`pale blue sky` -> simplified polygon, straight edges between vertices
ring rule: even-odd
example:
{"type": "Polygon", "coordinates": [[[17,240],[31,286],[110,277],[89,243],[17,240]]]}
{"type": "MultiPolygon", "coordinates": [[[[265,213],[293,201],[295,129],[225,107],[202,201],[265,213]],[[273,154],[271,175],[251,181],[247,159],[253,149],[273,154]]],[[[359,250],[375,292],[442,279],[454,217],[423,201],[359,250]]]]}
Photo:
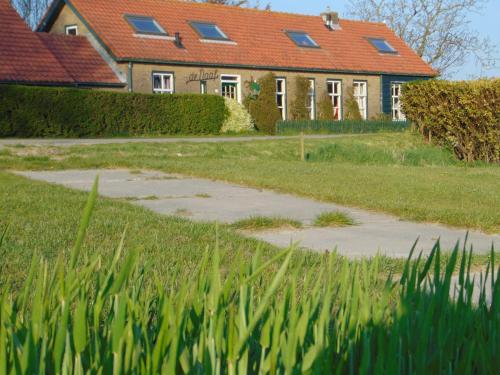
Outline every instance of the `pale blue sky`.
{"type": "MultiPolygon", "coordinates": [[[[297,13],[318,15],[329,6],[333,10],[339,12],[341,16],[345,16],[347,0],[311,0],[307,1],[287,0],[268,0],[273,10],[297,13]]],[[[489,36],[493,42],[497,45],[497,57],[500,58],[500,0],[489,0],[488,4],[481,10],[479,14],[471,14],[472,28],[476,30],[480,35],[489,36]]],[[[456,69],[458,72],[452,77],[455,79],[465,79],[482,74],[484,75],[500,77],[500,61],[497,60],[497,68],[487,72],[481,72],[480,68],[476,67],[474,61],[469,61],[463,66],[456,69]]],[[[261,3],[266,3],[266,0],[261,0],[261,3]]]]}

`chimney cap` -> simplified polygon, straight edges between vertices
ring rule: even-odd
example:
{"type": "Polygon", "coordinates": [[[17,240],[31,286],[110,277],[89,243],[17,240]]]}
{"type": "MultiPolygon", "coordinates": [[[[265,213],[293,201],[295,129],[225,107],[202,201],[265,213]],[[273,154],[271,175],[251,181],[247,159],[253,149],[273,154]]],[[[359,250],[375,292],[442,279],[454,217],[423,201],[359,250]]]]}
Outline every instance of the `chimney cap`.
{"type": "Polygon", "coordinates": [[[340,30],[341,28],[339,22],[339,17],[338,12],[332,12],[329,7],[327,7],[327,11],[323,13],[321,13],[321,16],[324,22],[326,27],[330,30],[340,30]]]}

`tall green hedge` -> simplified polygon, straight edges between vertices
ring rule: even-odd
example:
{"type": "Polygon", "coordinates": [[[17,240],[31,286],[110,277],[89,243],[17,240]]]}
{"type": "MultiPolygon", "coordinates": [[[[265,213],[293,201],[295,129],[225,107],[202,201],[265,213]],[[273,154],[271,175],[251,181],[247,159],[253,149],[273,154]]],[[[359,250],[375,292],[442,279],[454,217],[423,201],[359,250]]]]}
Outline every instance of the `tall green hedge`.
{"type": "Polygon", "coordinates": [[[5,137],[93,137],[127,135],[218,134],[228,114],[223,97],[208,95],[165,95],[137,94],[67,88],[50,88],[8,85],[0,85],[0,136],[5,137]]]}
{"type": "Polygon", "coordinates": [[[257,80],[260,87],[260,93],[255,97],[248,95],[245,100],[245,104],[255,122],[257,130],[269,134],[274,134],[276,129],[276,122],[282,118],[276,102],[276,76],[272,73],[268,73],[257,80]]]}
{"type": "Polygon", "coordinates": [[[463,82],[452,82],[437,80],[412,82],[405,85],[403,92],[402,105],[407,118],[412,122],[425,137],[437,143],[453,149],[459,159],[468,161],[481,160],[488,162],[500,162],[500,79],[463,82]]]}

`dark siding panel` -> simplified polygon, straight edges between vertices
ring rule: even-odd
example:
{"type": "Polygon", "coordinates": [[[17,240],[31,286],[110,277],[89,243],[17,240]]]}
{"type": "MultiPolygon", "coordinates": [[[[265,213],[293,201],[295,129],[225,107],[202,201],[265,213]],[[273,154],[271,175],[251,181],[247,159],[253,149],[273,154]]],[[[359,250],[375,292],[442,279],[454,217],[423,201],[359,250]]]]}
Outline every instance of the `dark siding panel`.
{"type": "Polygon", "coordinates": [[[396,75],[382,75],[382,88],[381,86],[382,93],[382,109],[385,114],[391,114],[391,82],[409,82],[417,80],[426,80],[431,78],[424,77],[400,76],[396,75]]]}

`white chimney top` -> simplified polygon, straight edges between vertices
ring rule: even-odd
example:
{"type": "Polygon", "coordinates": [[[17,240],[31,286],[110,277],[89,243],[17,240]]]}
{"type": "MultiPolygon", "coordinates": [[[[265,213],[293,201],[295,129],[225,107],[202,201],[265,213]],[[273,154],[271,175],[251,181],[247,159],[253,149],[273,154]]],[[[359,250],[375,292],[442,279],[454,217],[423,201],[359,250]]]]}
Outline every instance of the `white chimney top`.
{"type": "Polygon", "coordinates": [[[322,13],[321,16],[323,20],[326,27],[330,30],[340,30],[341,28],[339,23],[339,19],[338,12],[332,12],[329,6],[328,6],[326,10],[326,12],[322,13]]]}

